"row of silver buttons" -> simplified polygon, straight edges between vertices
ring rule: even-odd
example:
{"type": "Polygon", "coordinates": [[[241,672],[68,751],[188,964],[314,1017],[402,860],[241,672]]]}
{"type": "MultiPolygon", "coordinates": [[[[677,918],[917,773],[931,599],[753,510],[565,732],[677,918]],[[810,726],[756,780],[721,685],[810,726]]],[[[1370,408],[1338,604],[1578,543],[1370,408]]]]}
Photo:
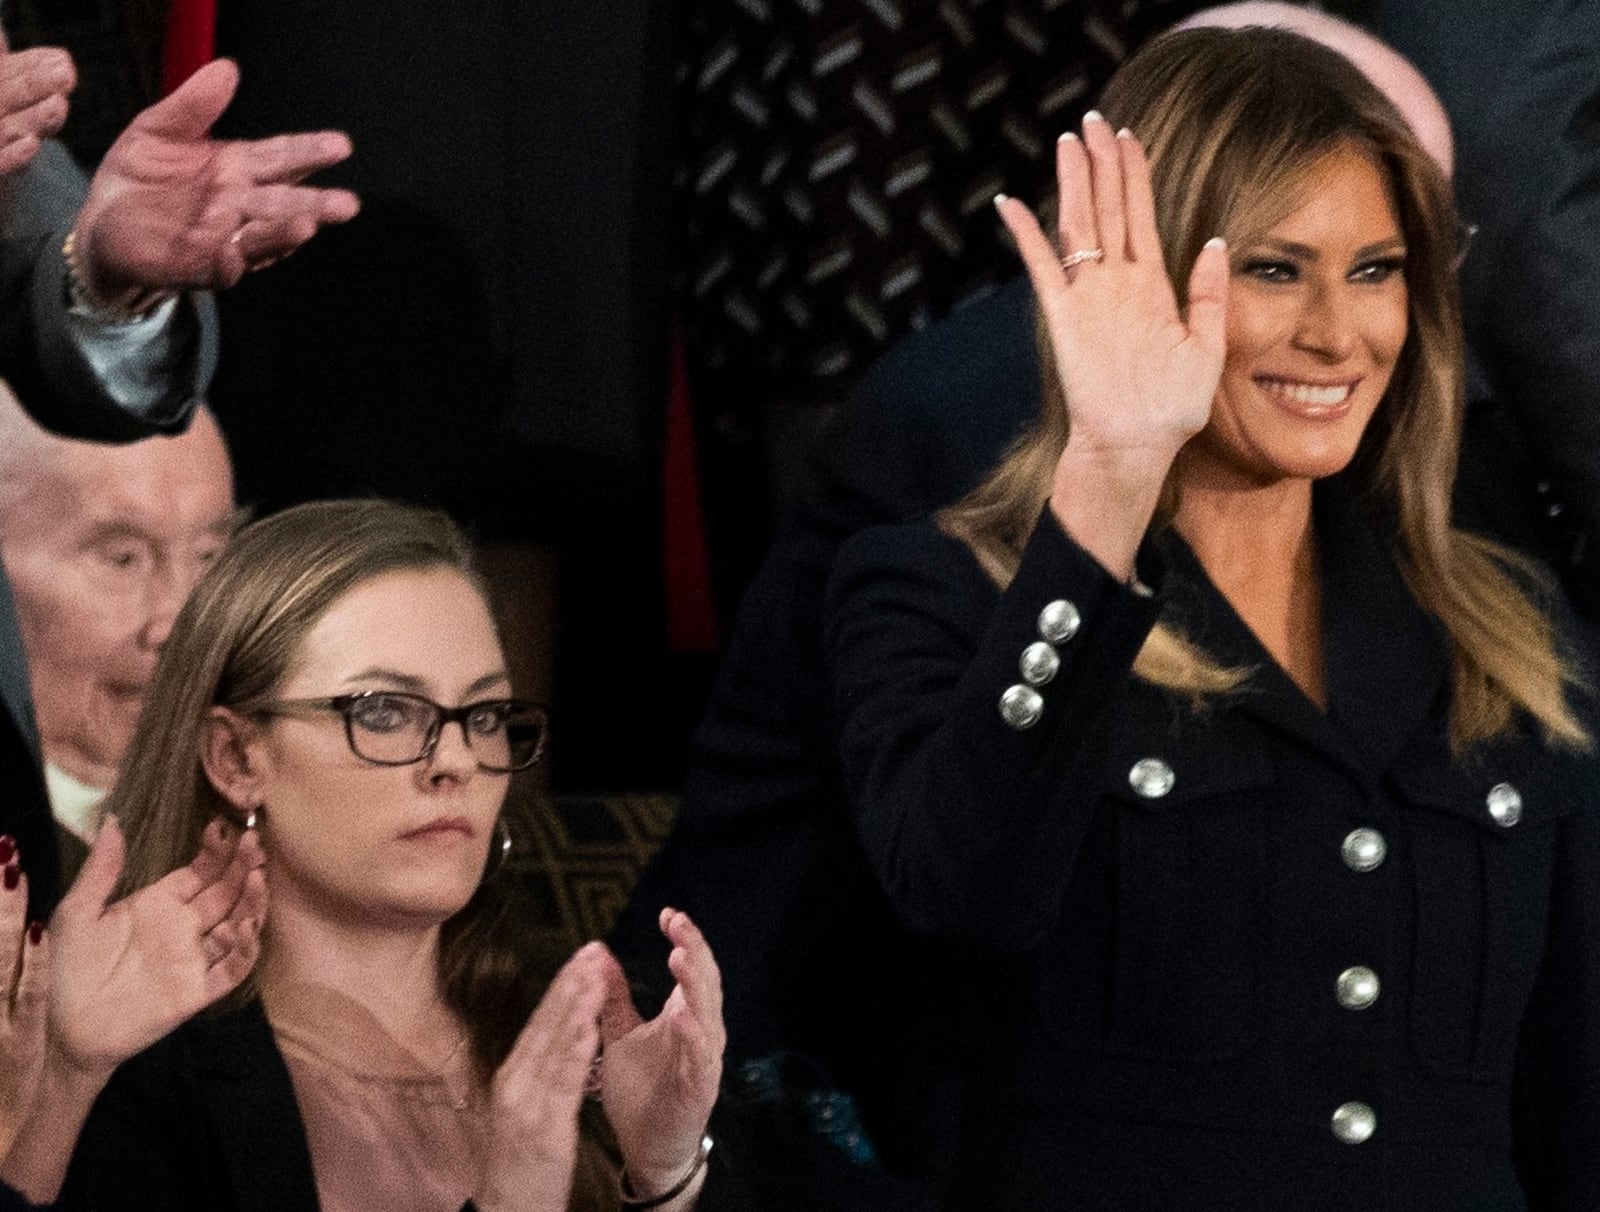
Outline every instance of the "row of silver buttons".
{"type": "Polygon", "coordinates": [[[1000,697],[999,709],[1004,723],[1016,730],[1025,730],[1035,725],[1043,715],[1043,697],[1036,688],[1048,684],[1060,669],[1060,656],[1055,646],[1069,641],[1081,627],[1081,616],[1076,606],[1068,599],[1058,599],[1046,605],[1038,616],[1037,629],[1041,638],[1025,648],[1018,663],[1023,681],[1007,688],[1000,697]]]}

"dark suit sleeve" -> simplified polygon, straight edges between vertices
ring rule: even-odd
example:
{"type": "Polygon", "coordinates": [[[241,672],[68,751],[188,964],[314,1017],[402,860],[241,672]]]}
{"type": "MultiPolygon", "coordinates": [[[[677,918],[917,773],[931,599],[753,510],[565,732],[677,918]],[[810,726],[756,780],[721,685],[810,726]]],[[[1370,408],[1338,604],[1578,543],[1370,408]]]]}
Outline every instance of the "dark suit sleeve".
{"type": "Polygon", "coordinates": [[[174,317],[174,353],[165,369],[170,379],[165,390],[144,416],[132,413],[108,393],[69,328],[66,270],[60,248],[84,198],[87,182],[62,145],[48,140],[32,164],[21,174],[5,203],[4,234],[0,239],[0,372],[41,425],[66,436],[105,441],[132,441],[154,432],[182,429],[208,385],[216,360],[215,311],[209,296],[185,295],[174,317]]]}
{"type": "Polygon", "coordinates": [[[1099,798],[1104,735],[1129,678],[1131,665],[1157,615],[1156,602],[1116,582],[1063,532],[1047,509],[1027,547],[1017,575],[1003,595],[987,580],[966,548],[926,525],[866,532],[842,551],[830,592],[827,656],[841,728],[841,763],[856,825],[879,881],[907,925],[941,937],[1003,949],[1026,949],[1053,926],[1076,852],[1099,798]],[[1001,694],[1022,681],[1018,666],[1023,650],[1040,639],[1039,613],[1057,599],[1071,601],[1082,619],[1076,634],[1055,644],[1061,667],[1040,690],[1044,711],[1032,728],[1014,729],[1000,715],[1001,694]]]}
{"type": "MultiPolygon", "coordinates": [[[[1441,26],[1434,54],[1449,61],[1440,69],[1447,102],[1458,115],[1458,189],[1464,218],[1480,226],[1460,275],[1468,336],[1498,398],[1504,401],[1531,445],[1538,466],[1545,469],[1578,540],[1563,570],[1589,608],[1600,609],[1600,399],[1600,2],[1537,5],[1497,52],[1499,76],[1485,102],[1460,95],[1484,88],[1484,61],[1473,57],[1470,25],[1483,19],[1470,12],[1441,26]]],[[[1501,484],[1499,491],[1512,494],[1522,486],[1501,484]]]]}
{"type": "Polygon", "coordinates": [[[1556,856],[1546,950],[1520,1038],[1513,1099],[1515,1156],[1531,1212],[1576,1212],[1600,1208],[1600,1010],[1600,893],[1596,892],[1600,860],[1600,813],[1592,803],[1565,825],[1556,856]]]}

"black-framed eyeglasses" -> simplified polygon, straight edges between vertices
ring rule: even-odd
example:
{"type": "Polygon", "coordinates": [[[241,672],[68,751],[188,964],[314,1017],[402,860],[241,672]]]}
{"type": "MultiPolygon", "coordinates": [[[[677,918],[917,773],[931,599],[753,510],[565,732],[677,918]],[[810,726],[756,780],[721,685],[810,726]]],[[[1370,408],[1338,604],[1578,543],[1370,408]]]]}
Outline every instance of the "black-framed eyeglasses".
{"type": "Polygon", "coordinates": [[[278,700],[249,705],[246,709],[270,715],[285,715],[327,710],[343,716],[347,740],[353,753],[367,762],[387,766],[404,766],[425,760],[434,752],[445,724],[459,723],[466,743],[480,769],[493,773],[512,773],[530,768],[542,754],[548,730],[547,714],[540,706],[515,699],[484,700],[449,709],[421,695],[395,691],[368,691],[331,697],[278,700]]]}

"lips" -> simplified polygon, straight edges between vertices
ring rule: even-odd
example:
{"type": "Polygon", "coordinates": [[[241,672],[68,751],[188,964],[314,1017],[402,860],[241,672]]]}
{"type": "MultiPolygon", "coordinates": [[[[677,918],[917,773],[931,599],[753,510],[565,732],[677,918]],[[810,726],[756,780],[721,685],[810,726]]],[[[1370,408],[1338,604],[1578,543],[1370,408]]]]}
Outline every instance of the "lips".
{"type": "Polygon", "coordinates": [[[475,833],[470,821],[464,817],[455,816],[439,818],[415,829],[400,834],[401,840],[441,840],[456,836],[473,837],[475,833]]]}
{"type": "Polygon", "coordinates": [[[1294,415],[1310,419],[1333,419],[1347,413],[1355,388],[1362,381],[1358,378],[1345,379],[1333,382],[1321,382],[1262,375],[1254,376],[1254,382],[1278,407],[1294,415]]]}

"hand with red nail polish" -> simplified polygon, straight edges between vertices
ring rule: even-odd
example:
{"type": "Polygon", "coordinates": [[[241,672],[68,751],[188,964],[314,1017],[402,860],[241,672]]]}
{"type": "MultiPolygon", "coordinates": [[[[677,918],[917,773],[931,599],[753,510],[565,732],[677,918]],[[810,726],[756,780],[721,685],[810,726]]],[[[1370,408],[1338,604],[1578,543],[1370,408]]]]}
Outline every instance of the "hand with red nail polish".
{"type": "Polygon", "coordinates": [[[0,1158],[4,1158],[36,1098],[45,1049],[46,1000],[49,978],[49,948],[40,922],[27,923],[27,882],[21,870],[14,842],[9,837],[0,839],[7,860],[0,883],[0,1158]]]}
{"type": "Polygon", "coordinates": [[[110,899],[123,865],[124,840],[115,817],[106,818],[79,875],[58,906],[48,934],[40,927],[24,932],[25,891],[0,893],[0,909],[8,909],[6,938],[23,949],[22,973],[48,973],[48,985],[31,989],[29,1025],[43,1018],[44,1048],[33,1109],[0,1164],[0,1177],[35,1203],[53,1203],[89,1111],[115,1067],[238,985],[255,966],[266,908],[264,858],[257,834],[225,828],[216,820],[203,832],[200,852],[192,863],[113,903],[110,899]],[[60,962],[48,963],[53,949],[60,962]]]}

